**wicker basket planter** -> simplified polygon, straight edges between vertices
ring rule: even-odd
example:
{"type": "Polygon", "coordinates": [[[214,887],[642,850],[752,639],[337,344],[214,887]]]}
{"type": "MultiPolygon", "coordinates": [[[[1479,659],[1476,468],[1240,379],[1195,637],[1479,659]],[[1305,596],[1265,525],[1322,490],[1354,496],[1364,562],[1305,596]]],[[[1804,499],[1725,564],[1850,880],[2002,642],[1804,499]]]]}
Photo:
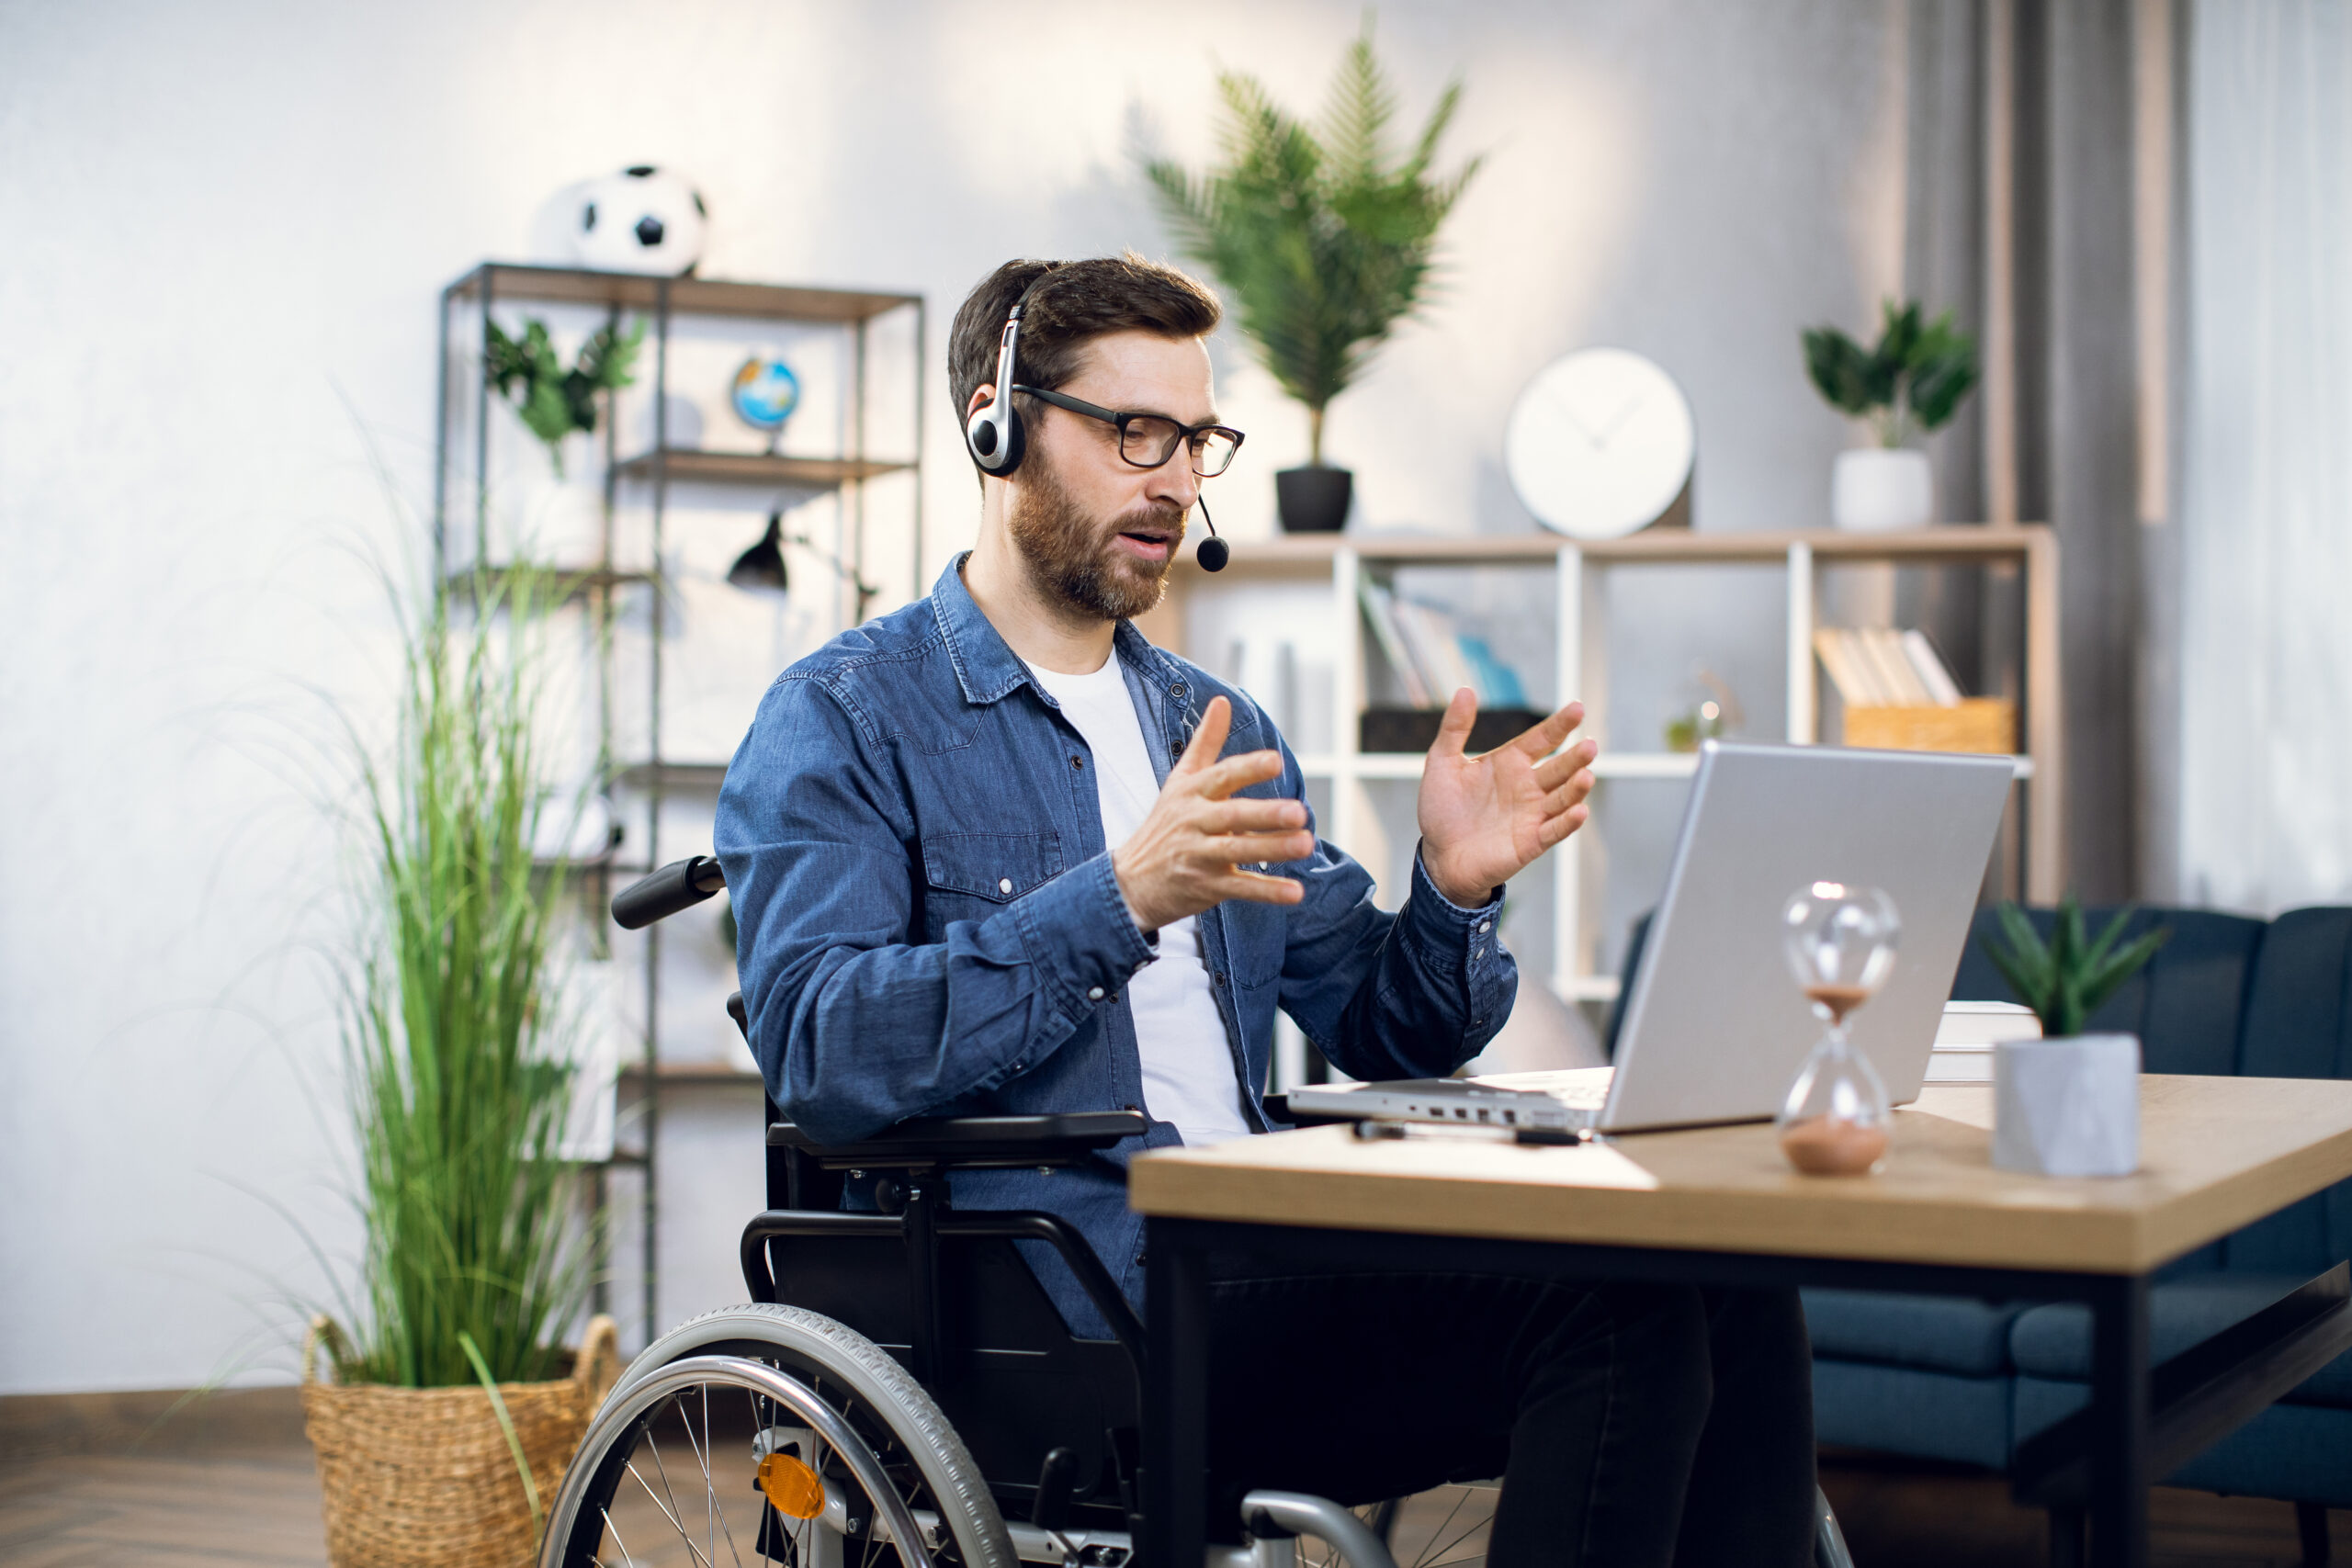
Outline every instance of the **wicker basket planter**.
{"type": "MultiPolygon", "coordinates": [[[[336,1568],[527,1568],[537,1549],[528,1497],[489,1396],[481,1387],[415,1389],[376,1384],[342,1385],[319,1380],[316,1364],[319,1341],[339,1337],[332,1323],[315,1318],[303,1349],[301,1393],[308,1432],[319,1461],[330,1562],[336,1568]]],[[[616,1332],[613,1319],[600,1315],[590,1322],[569,1378],[547,1382],[501,1384],[499,1390],[545,1507],[598,1404],[618,1371],[616,1332]]]]}

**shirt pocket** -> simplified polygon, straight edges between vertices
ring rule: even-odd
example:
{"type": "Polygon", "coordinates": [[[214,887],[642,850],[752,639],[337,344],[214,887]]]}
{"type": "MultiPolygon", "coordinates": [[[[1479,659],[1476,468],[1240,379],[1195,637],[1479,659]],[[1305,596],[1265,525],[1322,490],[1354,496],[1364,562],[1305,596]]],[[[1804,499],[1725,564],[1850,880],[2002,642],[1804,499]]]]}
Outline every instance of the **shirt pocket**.
{"type": "Polygon", "coordinates": [[[957,833],[928,835],[922,843],[927,889],[925,920],[927,941],[943,941],[946,927],[956,922],[985,920],[1017,898],[1059,875],[1065,868],[1057,832],[1024,834],[957,833]]]}
{"type": "Polygon", "coordinates": [[[1280,979],[1285,955],[1289,907],[1232,899],[1221,907],[1227,959],[1234,982],[1244,990],[1261,987],[1280,979]]]}

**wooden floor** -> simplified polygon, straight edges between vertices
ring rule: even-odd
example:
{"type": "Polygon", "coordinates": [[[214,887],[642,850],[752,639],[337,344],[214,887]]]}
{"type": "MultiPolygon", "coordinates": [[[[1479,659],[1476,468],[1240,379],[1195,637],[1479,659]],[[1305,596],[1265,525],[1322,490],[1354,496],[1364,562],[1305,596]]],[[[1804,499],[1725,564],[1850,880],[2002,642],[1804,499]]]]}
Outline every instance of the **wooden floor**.
{"type": "MultiPolygon", "coordinates": [[[[0,1562],[14,1568],[107,1568],[131,1562],[152,1568],[322,1568],[326,1562],[315,1472],[308,1449],[278,1445],[126,1457],[65,1456],[13,1460],[0,1469],[0,1562]]],[[[1825,1481],[1860,1568],[2030,1568],[2046,1561],[2042,1516],[2009,1503],[2005,1484],[1996,1478],[1837,1465],[1825,1472],[1825,1481]]],[[[2290,1568],[2300,1561],[2292,1508],[2282,1503],[2159,1490],[2154,1506],[2157,1568],[2290,1568]]],[[[2336,1541],[2352,1543],[2352,1512],[2337,1512],[2331,1522],[2336,1541]]]]}

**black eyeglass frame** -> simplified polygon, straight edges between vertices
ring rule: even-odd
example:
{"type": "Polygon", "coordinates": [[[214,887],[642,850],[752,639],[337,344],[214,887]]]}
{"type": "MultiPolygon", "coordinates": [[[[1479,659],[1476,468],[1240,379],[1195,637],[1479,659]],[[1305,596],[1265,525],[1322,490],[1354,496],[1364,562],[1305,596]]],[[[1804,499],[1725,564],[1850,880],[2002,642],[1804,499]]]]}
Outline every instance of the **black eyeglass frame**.
{"type": "Polygon", "coordinates": [[[1012,390],[1069,412],[1113,424],[1119,433],[1118,452],[1123,461],[1139,468],[1155,469],[1164,466],[1181,446],[1186,446],[1193,436],[1212,431],[1230,438],[1233,449],[1225,465],[1213,473],[1204,473],[1187,463],[1196,477],[1204,479],[1216,477],[1228,469],[1247,436],[1241,431],[1219,424],[1184,425],[1167,415],[1136,411],[1118,412],[1066,394],[1016,383],[1012,390]],[[1139,462],[1126,455],[1125,442],[1129,423],[1143,418],[1156,419],[1175,426],[1178,434],[1156,462],[1139,462]]]}

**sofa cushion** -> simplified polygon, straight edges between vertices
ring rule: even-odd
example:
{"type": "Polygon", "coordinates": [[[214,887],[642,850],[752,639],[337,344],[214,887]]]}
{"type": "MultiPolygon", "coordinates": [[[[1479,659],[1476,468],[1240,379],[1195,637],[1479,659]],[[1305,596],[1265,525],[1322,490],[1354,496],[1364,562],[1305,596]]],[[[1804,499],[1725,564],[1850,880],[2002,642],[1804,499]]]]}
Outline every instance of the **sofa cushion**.
{"type": "Polygon", "coordinates": [[[1816,1356],[1985,1376],[2004,1374],[2009,1370],[2009,1337],[2015,1320],[2033,1303],[1989,1302],[1974,1298],[1927,1296],[1845,1290],[1813,1289],[1803,1292],[1807,1325],[1816,1356]]]}
{"type": "MultiPolygon", "coordinates": [[[[2310,908],[2285,912],[2274,920],[2263,942],[2247,998],[2240,1055],[2245,1076],[2331,1078],[2352,1077],[2352,908],[2310,908]]],[[[2304,1200],[2235,1234],[2226,1243],[2228,1268],[2259,1272],[2300,1271],[2308,1276],[2352,1254],[2352,1183],[2345,1183],[2304,1200]]]]}
{"type": "Polygon", "coordinates": [[[1817,1358],[1814,1363],[1815,1427],[1819,1442],[2001,1469],[2008,1463],[2011,1424],[2012,1380],[2005,1376],[1973,1378],[1945,1372],[1817,1358]]]}
{"type": "MultiPolygon", "coordinates": [[[[2151,1336],[2153,1359],[2160,1363],[2273,1303],[2305,1281],[2303,1275],[2221,1272],[2157,1284],[2151,1292],[2151,1336]]],[[[2010,1333],[2010,1356],[2019,1372],[2035,1378],[2080,1383],[2089,1380],[2089,1313],[2075,1303],[2052,1303],[2033,1308],[2018,1317],[2010,1333]]],[[[2285,1396],[2291,1401],[2352,1408],[2352,1355],[2338,1359],[2285,1396]]]]}

